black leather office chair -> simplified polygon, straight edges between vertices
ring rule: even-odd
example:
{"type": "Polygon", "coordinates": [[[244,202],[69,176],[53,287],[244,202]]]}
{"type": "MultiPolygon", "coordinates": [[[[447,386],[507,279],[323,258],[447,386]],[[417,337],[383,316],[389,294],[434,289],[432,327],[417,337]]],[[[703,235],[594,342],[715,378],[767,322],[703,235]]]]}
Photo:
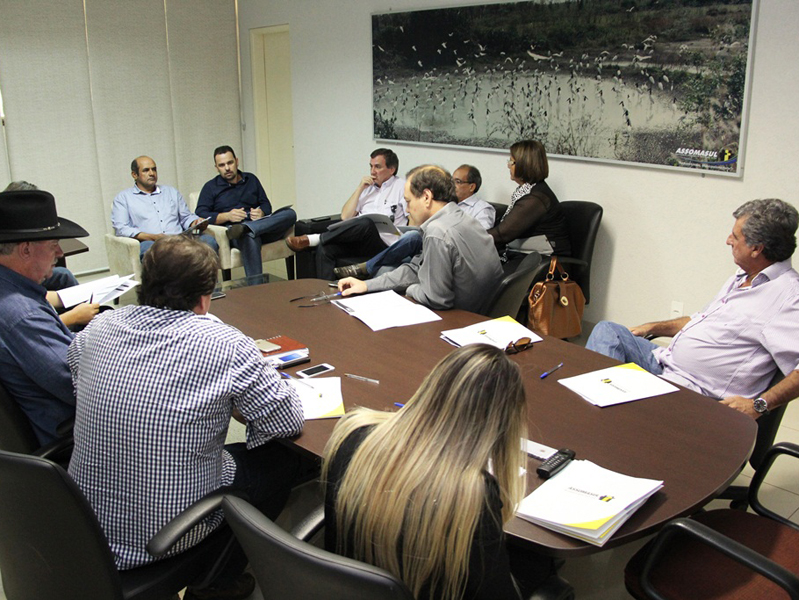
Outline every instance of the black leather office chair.
{"type": "MultiPolygon", "coordinates": [[[[569,229],[571,246],[571,257],[558,257],[561,264],[572,280],[579,284],[586,300],[587,305],[590,301],[590,279],[594,248],[604,209],[596,203],[585,201],[565,201],[560,203],[565,214],[569,229]]],[[[549,261],[543,261],[534,277],[533,282],[543,281],[546,277],[549,267],[549,261]]]]}
{"type": "Polygon", "coordinates": [[[45,446],[40,446],[39,442],[27,417],[8,393],[4,386],[0,385],[0,450],[25,454],[35,454],[55,461],[65,465],[68,461],[73,447],[71,428],[71,423],[64,427],[63,431],[59,428],[60,438],[45,446]]]}
{"type": "MultiPolygon", "coordinates": [[[[297,540],[309,542],[324,529],[324,505],[319,505],[310,513],[288,534],[270,522],[271,528],[277,528],[278,533],[283,536],[288,536],[288,540],[293,547],[297,545],[302,549],[311,548],[327,557],[331,557],[337,560],[349,560],[317,549],[309,544],[303,544],[297,540]]],[[[536,591],[525,600],[574,600],[574,589],[556,573],[554,573],[536,589],[536,591]]],[[[344,596],[306,595],[303,588],[303,593],[296,597],[311,600],[318,598],[330,598],[334,600],[340,598],[352,598],[359,599],[363,596],[342,595],[344,596]]],[[[252,514],[257,518],[260,513],[247,504],[248,508],[244,517],[248,520],[252,514]]],[[[226,517],[235,531],[235,524],[236,518],[226,509],[226,517]]],[[[272,577],[272,568],[267,565],[264,569],[263,578],[272,577]]],[[[350,561],[361,567],[374,568],[356,561],[350,561]]],[[[258,544],[258,532],[254,532],[255,544],[258,544]]],[[[264,598],[271,597],[263,587],[264,598]]],[[[243,539],[239,538],[246,552],[247,548],[243,539]]],[[[244,526],[250,528],[256,526],[246,522],[244,526]]],[[[258,575],[253,559],[251,565],[258,575]]],[[[241,505],[235,498],[232,504],[241,505]]],[[[384,596],[366,596],[380,599],[384,596]]],[[[392,576],[378,569],[379,573],[385,573],[388,577],[392,576]]],[[[389,600],[398,596],[388,596],[389,600]]],[[[404,594],[398,598],[405,598],[404,594]]]]}
{"type": "Polygon", "coordinates": [[[531,284],[538,271],[542,258],[537,252],[532,252],[526,256],[518,266],[515,271],[506,275],[497,288],[484,314],[492,319],[508,315],[515,318],[528,296],[531,284]]]}
{"type": "MultiPolygon", "coordinates": [[[[209,584],[227,559],[235,541],[229,528],[223,526],[199,544],[183,553],[139,568],[123,571],[117,571],[106,538],[91,507],[78,487],[61,467],[43,458],[0,451],[0,571],[6,596],[11,600],[40,600],[44,599],[75,600],[99,599],[108,600],[162,600],[190,584],[202,587],[209,584]]],[[[177,540],[202,518],[219,508],[222,498],[229,490],[222,489],[198,502],[199,511],[183,513],[168,525],[162,539],[177,540]]]]}
{"type": "MultiPolygon", "coordinates": [[[[757,429],[755,446],[748,462],[753,469],[757,470],[763,462],[766,454],[774,442],[787,406],[785,404],[756,419],[757,429]]],[[[745,486],[731,485],[717,498],[731,500],[731,507],[743,510],[748,508],[749,489],[745,486]]],[[[783,378],[782,373],[778,371],[768,388],[772,387],[783,378]]]]}
{"type": "Polygon", "coordinates": [[[280,598],[310,600],[413,600],[413,596],[404,584],[388,572],[370,565],[325,551],[296,538],[276,525],[246,501],[232,496],[223,500],[226,519],[247,554],[264,598],[280,598]]]}
{"type": "Polygon", "coordinates": [[[672,600],[705,598],[722,599],[746,599],[799,598],[799,527],[787,519],[765,508],[758,499],[758,491],[774,459],[782,453],[799,459],[799,444],[781,443],[774,446],[766,453],[762,465],[756,472],[749,490],[749,500],[756,514],[727,509],[703,512],[690,519],[678,519],[667,524],[654,540],[642,548],[629,562],[625,571],[625,583],[632,596],[638,599],[672,600]]]}

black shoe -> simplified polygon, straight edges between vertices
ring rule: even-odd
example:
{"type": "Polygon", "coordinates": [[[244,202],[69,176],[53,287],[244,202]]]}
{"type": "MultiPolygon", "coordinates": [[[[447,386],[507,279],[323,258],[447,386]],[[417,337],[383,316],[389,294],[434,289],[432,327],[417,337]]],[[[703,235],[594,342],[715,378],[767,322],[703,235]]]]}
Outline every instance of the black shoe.
{"type": "Polygon", "coordinates": [[[187,588],[183,600],[244,600],[250,597],[254,591],[256,582],[253,576],[249,573],[244,572],[229,586],[223,589],[215,587],[208,587],[203,589],[195,590],[191,588],[187,588]]]}
{"type": "Polygon", "coordinates": [[[240,238],[246,231],[244,225],[240,223],[237,223],[227,228],[226,233],[229,240],[236,240],[240,238]]]}
{"type": "Polygon", "coordinates": [[[338,280],[346,277],[354,277],[362,280],[370,278],[367,270],[366,263],[359,263],[357,264],[334,268],[333,273],[338,280]]]}

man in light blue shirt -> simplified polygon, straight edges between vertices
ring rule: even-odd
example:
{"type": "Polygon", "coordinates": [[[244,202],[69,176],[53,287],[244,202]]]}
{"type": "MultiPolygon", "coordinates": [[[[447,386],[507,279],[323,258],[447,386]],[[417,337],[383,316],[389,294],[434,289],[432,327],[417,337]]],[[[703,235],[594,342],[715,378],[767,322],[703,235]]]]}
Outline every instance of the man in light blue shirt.
{"type": "MultiPolygon", "coordinates": [[[[141,156],[132,161],[131,168],[134,186],[119,193],[114,200],[111,217],[116,236],[136,238],[140,243],[140,256],[142,256],[157,239],[166,235],[179,234],[203,221],[198,216],[190,211],[182,196],[174,187],[157,185],[157,166],[151,157],[141,156]]],[[[198,238],[218,252],[218,245],[212,235],[204,234],[198,238]]]]}

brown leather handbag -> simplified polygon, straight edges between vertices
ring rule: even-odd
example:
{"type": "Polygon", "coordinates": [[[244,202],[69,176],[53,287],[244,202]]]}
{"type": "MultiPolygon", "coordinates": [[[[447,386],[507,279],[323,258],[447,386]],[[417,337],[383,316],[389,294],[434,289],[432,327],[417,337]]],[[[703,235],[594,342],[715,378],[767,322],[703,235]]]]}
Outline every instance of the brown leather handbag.
{"type": "Polygon", "coordinates": [[[564,271],[556,256],[551,256],[550,267],[545,281],[536,283],[530,292],[529,301],[528,326],[536,332],[559,338],[565,338],[577,336],[581,333],[581,323],[585,302],[585,298],[579,285],[569,279],[569,275],[564,271]],[[557,269],[558,277],[554,274],[557,269]]]}

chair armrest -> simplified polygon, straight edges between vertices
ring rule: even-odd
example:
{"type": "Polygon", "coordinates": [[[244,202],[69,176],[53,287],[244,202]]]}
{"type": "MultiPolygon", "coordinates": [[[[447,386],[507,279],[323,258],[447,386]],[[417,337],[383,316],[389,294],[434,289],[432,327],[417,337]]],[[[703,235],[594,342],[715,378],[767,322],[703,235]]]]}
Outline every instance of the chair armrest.
{"type": "Polygon", "coordinates": [[[220,225],[209,225],[204,233],[206,233],[213,236],[219,247],[218,254],[220,261],[220,268],[224,270],[232,268],[231,250],[230,241],[227,235],[227,228],[220,225]]]}
{"type": "Polygon", "coordinates": [[[307,542],[323,528],[324,524],[324,505],[321,504],[316,507],[299,523],[291,531],[292,535],[298,539],[307,542]]]}
{"type": "Polygon", "coordinates": [[[341,221],[340,214],[335,214],[333,215],[329,215],[298,220],[295,224],[295,235],[304,235],[316,233],[321,233],[327,230],[328,226],[336,222],[341,221]]]}
{"type": "Polygon", "coordinates": [[[247,495],[243,492],[229,487],[222,487],[207,494],[189,506],[162,527],[146,544],[146,549],[151,556],[159,558],[165,554],[189,531],[202,520],[221,508],[222,501],[227,494],[247,499],[247,495]]]}
{"type": "Polygon", "coordinates": [[[799,445],[788,442],[779,442],[768,449],[765,454],[760,465],[756,470],[749,488],[749,504],[756,513],[774,520],[798,530],[799,526],[795,524],[786,518],[768,509],[761,503],[758,497],[759,491],[771,467],[779,455],[787,455],[795,458],[799,458],[799,445]]]}
{"type": "Polygon", "coordinates": [[[656,591],[650,579],[652,570],[666,552],[670,540],[678,535],[686,535],[714,549],[774,582],[787,591],[791,598],[799,598],[799,579],[793,573],[749,548],[731,539],[703,524],[687,518],[680,518],[670,522],[658,533],[641,573],[641,585],[648,595],[657,600],[667,600],[656,591]]]}
{"type": "Polygon", "coordinates": [[[107,256],[109,264],[109,268],[112,273],[123,276],[140,272],[140,259],[139,257],[140,245],[139,241],[133,238],[125,237],[119,237],[112,234],[105,234],[105,241],[107,256]]]}
{"type": "Polygon", "coordinates": [[[74,445],[74,441],[71,431],[69,434],[58,438],[33,452],[32,454],[52,461],[61,464],[63,458],[66,463],[72,452],[74,445]]]}

